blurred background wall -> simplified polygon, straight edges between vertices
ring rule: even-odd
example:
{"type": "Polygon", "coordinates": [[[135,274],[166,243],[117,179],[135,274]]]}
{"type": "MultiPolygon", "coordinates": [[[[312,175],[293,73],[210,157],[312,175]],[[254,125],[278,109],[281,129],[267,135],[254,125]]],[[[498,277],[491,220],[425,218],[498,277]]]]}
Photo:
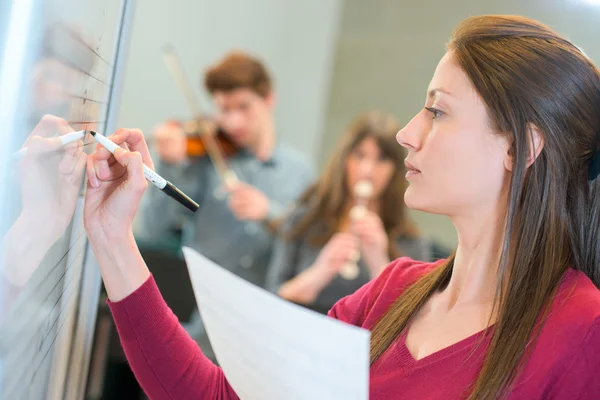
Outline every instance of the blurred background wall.
{"type": "MultiPolygon", "coordinates": [[[[497,1],[463,0],[453,2],[390,0],[309,0],[286,2],[274,0],[237,1],[179,0],[169,2],[146,0],[138,4],[121,108],[120,126],[141,127],[146,133],[166,118],[175,116],[186,117],[188,110],[161,58],[160,49],[164,44],[173,44],[180,54],[189,77],[196,83],[204,106],[209,110],[211,104],[200,86],[200,71],[231,49],[245,49],[263,58],[275,76],[278,101],[276,116],[279,138],[309,155],[318,167],[322,167],[347,124],[358,112],[375,108],[394,113],[404,125],[423,105],[427,86],[453,28],[461,20],[471,15],[494,13],[519,14],[535,18],[553,27],[576,43],[596,62],[600,62],[600,0],[515,0],[497,1]]],[[[452,247],[456,241],[452,226],[446,218],[414,212],[413,216],[424,233],[452,247]]]]}

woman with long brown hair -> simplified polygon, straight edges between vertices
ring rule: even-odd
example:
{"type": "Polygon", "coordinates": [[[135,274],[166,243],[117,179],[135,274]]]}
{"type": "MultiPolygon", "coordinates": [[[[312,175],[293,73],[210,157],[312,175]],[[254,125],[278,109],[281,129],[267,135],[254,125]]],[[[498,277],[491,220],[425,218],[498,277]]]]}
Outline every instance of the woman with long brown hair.
{"type": "MultiPolygon", "coordinates": [[[[398,135],[398,141],[408,150],[406,203],[411,208],[450,216],[460,238],[455,253],[449,259],[429,264],[401,258],[392,263],[374,280],[335,304],[329,316],[371,330],[370,399],[600,399],[600,188],[600,72],[578,48],[546,26],[526,18],[507,16],[471,17],[459,25],[430,83],[425,106],[398,135]]],[[[115,135],[116,141],[129,143],[144,155],[119,151],[110,177],[97,177],[93,165],[106,163],[110,155],[99,149],[88,162],[89,189],[86,198],[85,225],[104,277],[110,304],[126,353],[139,381],[152,398],[238,398],[219,368],[210,364],[169,311],[136,249],[131,232],[132,219],[145,187],[141,160],[152,165],[141,134],[120,132],[115,135]]]]}
{"type": "Polygon", "coordinates": [[[306,190],[299,200],[295,209],[282,224],[279,238],[275,243],[266,283],[266,287],[283,298],[326,314],[339,299],[354,292],[372,279],[377,277],[390,261],[401,256],[407,256],[416,260],[431,261],[433,248],[429,241],[421,238],[414,223],[409,218],[403,199],[407,185],[404,162],[407,153],[397,142],[395,136],[401,126],[393,116],[379,111],[370,111],[357,116],[343,135],[320,178],[306,190]],[[365,186],[369,187],[362,213],[355,192],[365,186]]]}

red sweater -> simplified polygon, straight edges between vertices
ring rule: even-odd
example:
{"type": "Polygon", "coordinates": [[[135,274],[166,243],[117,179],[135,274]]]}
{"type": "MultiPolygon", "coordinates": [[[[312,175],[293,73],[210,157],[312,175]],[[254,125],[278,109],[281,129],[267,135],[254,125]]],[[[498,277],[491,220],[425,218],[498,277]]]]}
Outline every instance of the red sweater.
{"type": "MultiPolygon", "coordinates": [[[[153,400],[208,399],[238,399],[222,371],[203,355],[195,342],[188,336],[162,298],[152,276],[140,288],[122,301],[114,303],[109,302],[125,353],[138,380],[148,396],[153,400]]],[[[523,371],[516,379],[509,399],[563,399],[600,400],[600,292],[583,273],[570,269],[564,277],[547,319],[523,371]]],[[[481,345],[470,355],[481,334],[476,334],[416,362],[405,346],[402,334],[370,370],[370,399],[464,399],[465,388],[472,384],[480,369],[487,345],[481,345]]],[[[403,258],[395,261],[376,279],[337,303],[330,312],[330,316],[369,330],[404,289],[437,264],[426,264],[403,258]]]]}

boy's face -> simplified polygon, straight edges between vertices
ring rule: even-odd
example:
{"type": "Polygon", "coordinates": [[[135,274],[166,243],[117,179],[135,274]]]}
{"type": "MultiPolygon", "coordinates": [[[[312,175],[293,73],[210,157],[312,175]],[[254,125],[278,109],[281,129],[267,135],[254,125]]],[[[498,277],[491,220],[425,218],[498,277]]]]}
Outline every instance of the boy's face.
{"type": "Polygon", "coordinates": [[[221,127],[231,140],[240,147],[248,147],[258,142],[265,127],[273,119],[273,95],[270,94],[266,97],[262,97],[250,89],[246,88],[241,88],[226,92],[218,91],[213,94],[213,98],[217,108],[217,119],[221,127]]]}

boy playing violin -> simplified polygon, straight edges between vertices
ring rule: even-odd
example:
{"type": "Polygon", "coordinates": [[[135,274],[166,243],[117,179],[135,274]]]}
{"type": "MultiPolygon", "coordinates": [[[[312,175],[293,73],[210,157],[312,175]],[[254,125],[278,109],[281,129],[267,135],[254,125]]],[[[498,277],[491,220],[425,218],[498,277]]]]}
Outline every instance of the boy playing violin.
{"type": "MultiPolygon", "coordinates": [[[[157,191],[147,191],[138,238],[147,243],[164,241],[180,228],[182,232],[181,244],[195,249],[210,259],[239,276],[260,286],[264,286],[267,266],[274,237],[267,223],[278,218],[314,179],[313,167],[301,153],[279,142],[276,136],[274,118],[275,98],[269,73],[260,61],[244,53],[232,52],[206,71],[204,83],[216,106],[215,119],[225,139],[233,144],[236,150],[223,155],[228,166],[238,178],[234,185],[224,185],[222,174],[209,156],[190,155],[189,139],[181,124],[166,123],[156,128],[154,136],[159,158],[155,169],[166,179],[174,183],[201,206],[194,215],[157,191]]],[[[211,355],[210,349],[205,344],[202,349],[211,355]]]]}

